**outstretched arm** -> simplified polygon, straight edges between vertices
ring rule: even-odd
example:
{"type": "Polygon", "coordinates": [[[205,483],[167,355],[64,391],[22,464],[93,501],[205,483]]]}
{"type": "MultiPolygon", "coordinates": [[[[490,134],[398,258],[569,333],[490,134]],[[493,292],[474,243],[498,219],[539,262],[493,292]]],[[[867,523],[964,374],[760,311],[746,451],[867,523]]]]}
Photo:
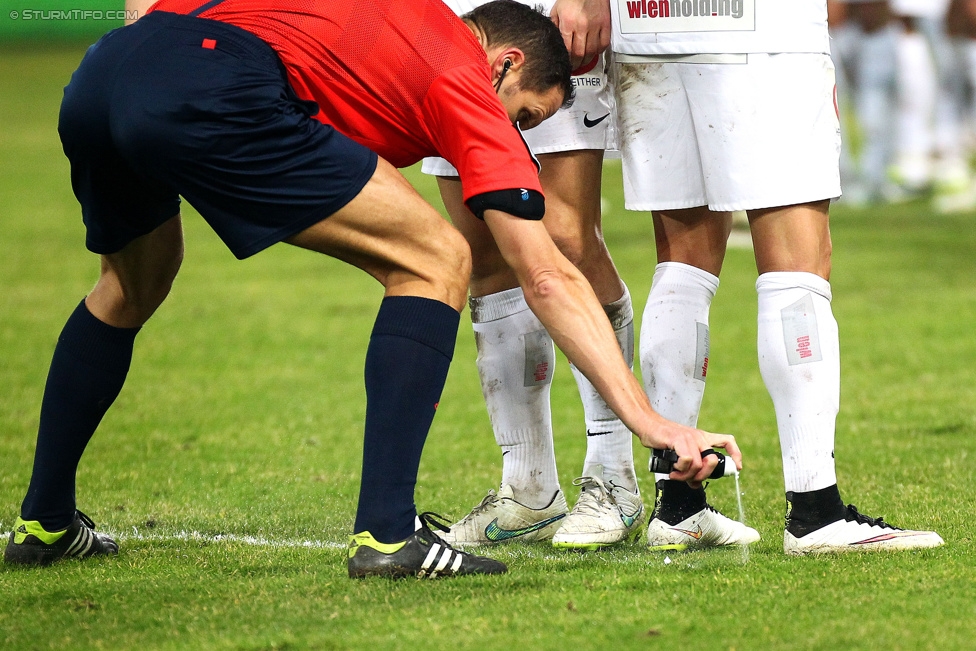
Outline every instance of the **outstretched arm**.
{"type": "Polygon", "coordinates": [[[551,18],[560,30],[569,52],[573,68],[577,69],[591,62],[610,45],[611,29],[611,22],[609,0],[557,0],[551,11],[551,18]]]}
{"type": "Polygon", "coordinates": [[[655,412],[642,388],[624,361],[608,320],[593,291],[583,276],[558,250],[541,222],[521,219],[496,210],[486,210],[484,218],[503,256],[518,278],[529,306],[546,327],[556,344],[593,384],[614,411],[647,448],[674,449],[679,456],[672,478],[694,482],[701,482],[711,473],[716,461],[710,457],[703,463],[700,452],[713,447],[724,448],[741,468],[741,456],[733,437],[709,433],[668,421],[655,412]]]}

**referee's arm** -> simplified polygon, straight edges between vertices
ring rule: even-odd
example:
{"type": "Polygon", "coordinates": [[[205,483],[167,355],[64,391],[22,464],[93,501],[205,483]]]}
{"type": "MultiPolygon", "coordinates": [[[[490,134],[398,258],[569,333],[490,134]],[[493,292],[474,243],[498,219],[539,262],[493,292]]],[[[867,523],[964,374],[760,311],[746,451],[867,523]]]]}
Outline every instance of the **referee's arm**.
{"type": "Polygon", "coordinates": [[[672,478],[700,482],[709,475],[715,463],[711,458],[703,463],[700,452],[713,446],[724,447],[741,467],[741,457],[732,437],[711,434],[666,420],[654,411],[645,393],[623,358],[618,343],[604,311],[585,277],[559,252],[541,221],[528,220],[494,209],[484,210],[484,220],[491,231],[501,253],[518,278],[529,306],[546,327],[556,344],[593,384],[614,411],[647,448],[675,449],[680,459],[672,478]]]}

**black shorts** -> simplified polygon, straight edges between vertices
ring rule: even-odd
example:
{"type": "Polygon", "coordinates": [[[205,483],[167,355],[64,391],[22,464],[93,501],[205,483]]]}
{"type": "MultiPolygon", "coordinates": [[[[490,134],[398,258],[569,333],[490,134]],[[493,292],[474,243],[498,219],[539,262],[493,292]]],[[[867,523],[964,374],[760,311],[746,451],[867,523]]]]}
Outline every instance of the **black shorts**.
{"type": "Polygon", "coordinates": [[[269,45],[240,28],[210,20],[155,11],[129,26],[112,31],[91,47],[66,88],[59,121],[59,133],[71,167],[72,186],[81,206],[89,250],[102,254],[113,253],[179,213],[180,194],[197,209],[238,259],[247,257],[326,218],[353,199],[373,175],[377,161],[376,154],[311,117],[319,110],[315,103],[300,100],[289,85],[283,65],[269,45]]]}

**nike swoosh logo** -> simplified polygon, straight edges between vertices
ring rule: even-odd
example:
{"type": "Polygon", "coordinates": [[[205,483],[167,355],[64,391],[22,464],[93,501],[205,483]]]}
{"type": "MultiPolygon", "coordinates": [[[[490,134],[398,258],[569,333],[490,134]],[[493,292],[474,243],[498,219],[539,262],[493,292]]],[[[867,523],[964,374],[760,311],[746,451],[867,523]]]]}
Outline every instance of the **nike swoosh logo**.
{"type": "Polygon", "coordinates": [[[702,537],[703,533],[702,529],[699,527],[697,531],[698,532],[686,530],[671,527],[676,531],[686,534],[695,539],[698,540],[702,537]]]}
{"type": "Polygon", "coordinates": [[[539,530],[565,517],[566,513],[556,516],[524,528],[513,530],[507,530],[498,526],[496,517],[485,529],[485,534],[488,539],[494,542],[498,542],[507,540],[528,534],[539,530]]]}
{"type": "Polygon", "coordinates": [[[590,128],[594,127],[600,123],[604,120],[609,117],[609,113],[605,114],[605,115],[593,120],[588,119],[588,114],[584,114],[583,122],[585,127],[590,128]]]}
{"type": "Polygon", "coordinates": [[[904,531],[902,530],[889,532],[870,538],[850,543],[852,545],[860,545],[886,541],[902,537],[910,537],[919,535],[919,532],[913,531],[904,531]]]}
{"type": "Polygon", "coordinates": [[[611,431],[593,431],[587,430],[586,435],[589,436],[595,436],[608,435],[614,433],[611,431]]]}

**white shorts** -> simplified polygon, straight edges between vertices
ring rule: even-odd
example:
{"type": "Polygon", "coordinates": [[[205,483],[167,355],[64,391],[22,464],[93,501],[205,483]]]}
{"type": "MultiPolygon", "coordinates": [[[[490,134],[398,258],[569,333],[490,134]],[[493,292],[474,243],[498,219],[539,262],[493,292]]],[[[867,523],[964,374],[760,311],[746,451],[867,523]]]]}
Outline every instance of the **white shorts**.
{"type": "Polygon", "coordinates": [[[840,128],[835,99],[834,67],[828,55],[791,53],[787,54],[748,54],[747,63],[689,63],[659,62],[614,64],[616,104],[622,158],[626,209],[641,211],[679,209],[704,206],[716,211],[746,210],[798,204],[837,197],[841,195],[839,173],[840,128]]]}
{"type": "MultiPolygon", "coordinates": [[[[616,148],[615,116],[613,106],[613,94],[608,84],[608,76],[602,59],[592,71],[572,78],[575,88],[575,101],[570,108],[561,110],[535,128],[522,133],[533,154],[537,155],[577,150],[596,149],[603,150],[616,148]]],[[[458,176],[457,170],[443,158],[424,158],[421,170],[427,174],[439,176],[458,176]]]]}

